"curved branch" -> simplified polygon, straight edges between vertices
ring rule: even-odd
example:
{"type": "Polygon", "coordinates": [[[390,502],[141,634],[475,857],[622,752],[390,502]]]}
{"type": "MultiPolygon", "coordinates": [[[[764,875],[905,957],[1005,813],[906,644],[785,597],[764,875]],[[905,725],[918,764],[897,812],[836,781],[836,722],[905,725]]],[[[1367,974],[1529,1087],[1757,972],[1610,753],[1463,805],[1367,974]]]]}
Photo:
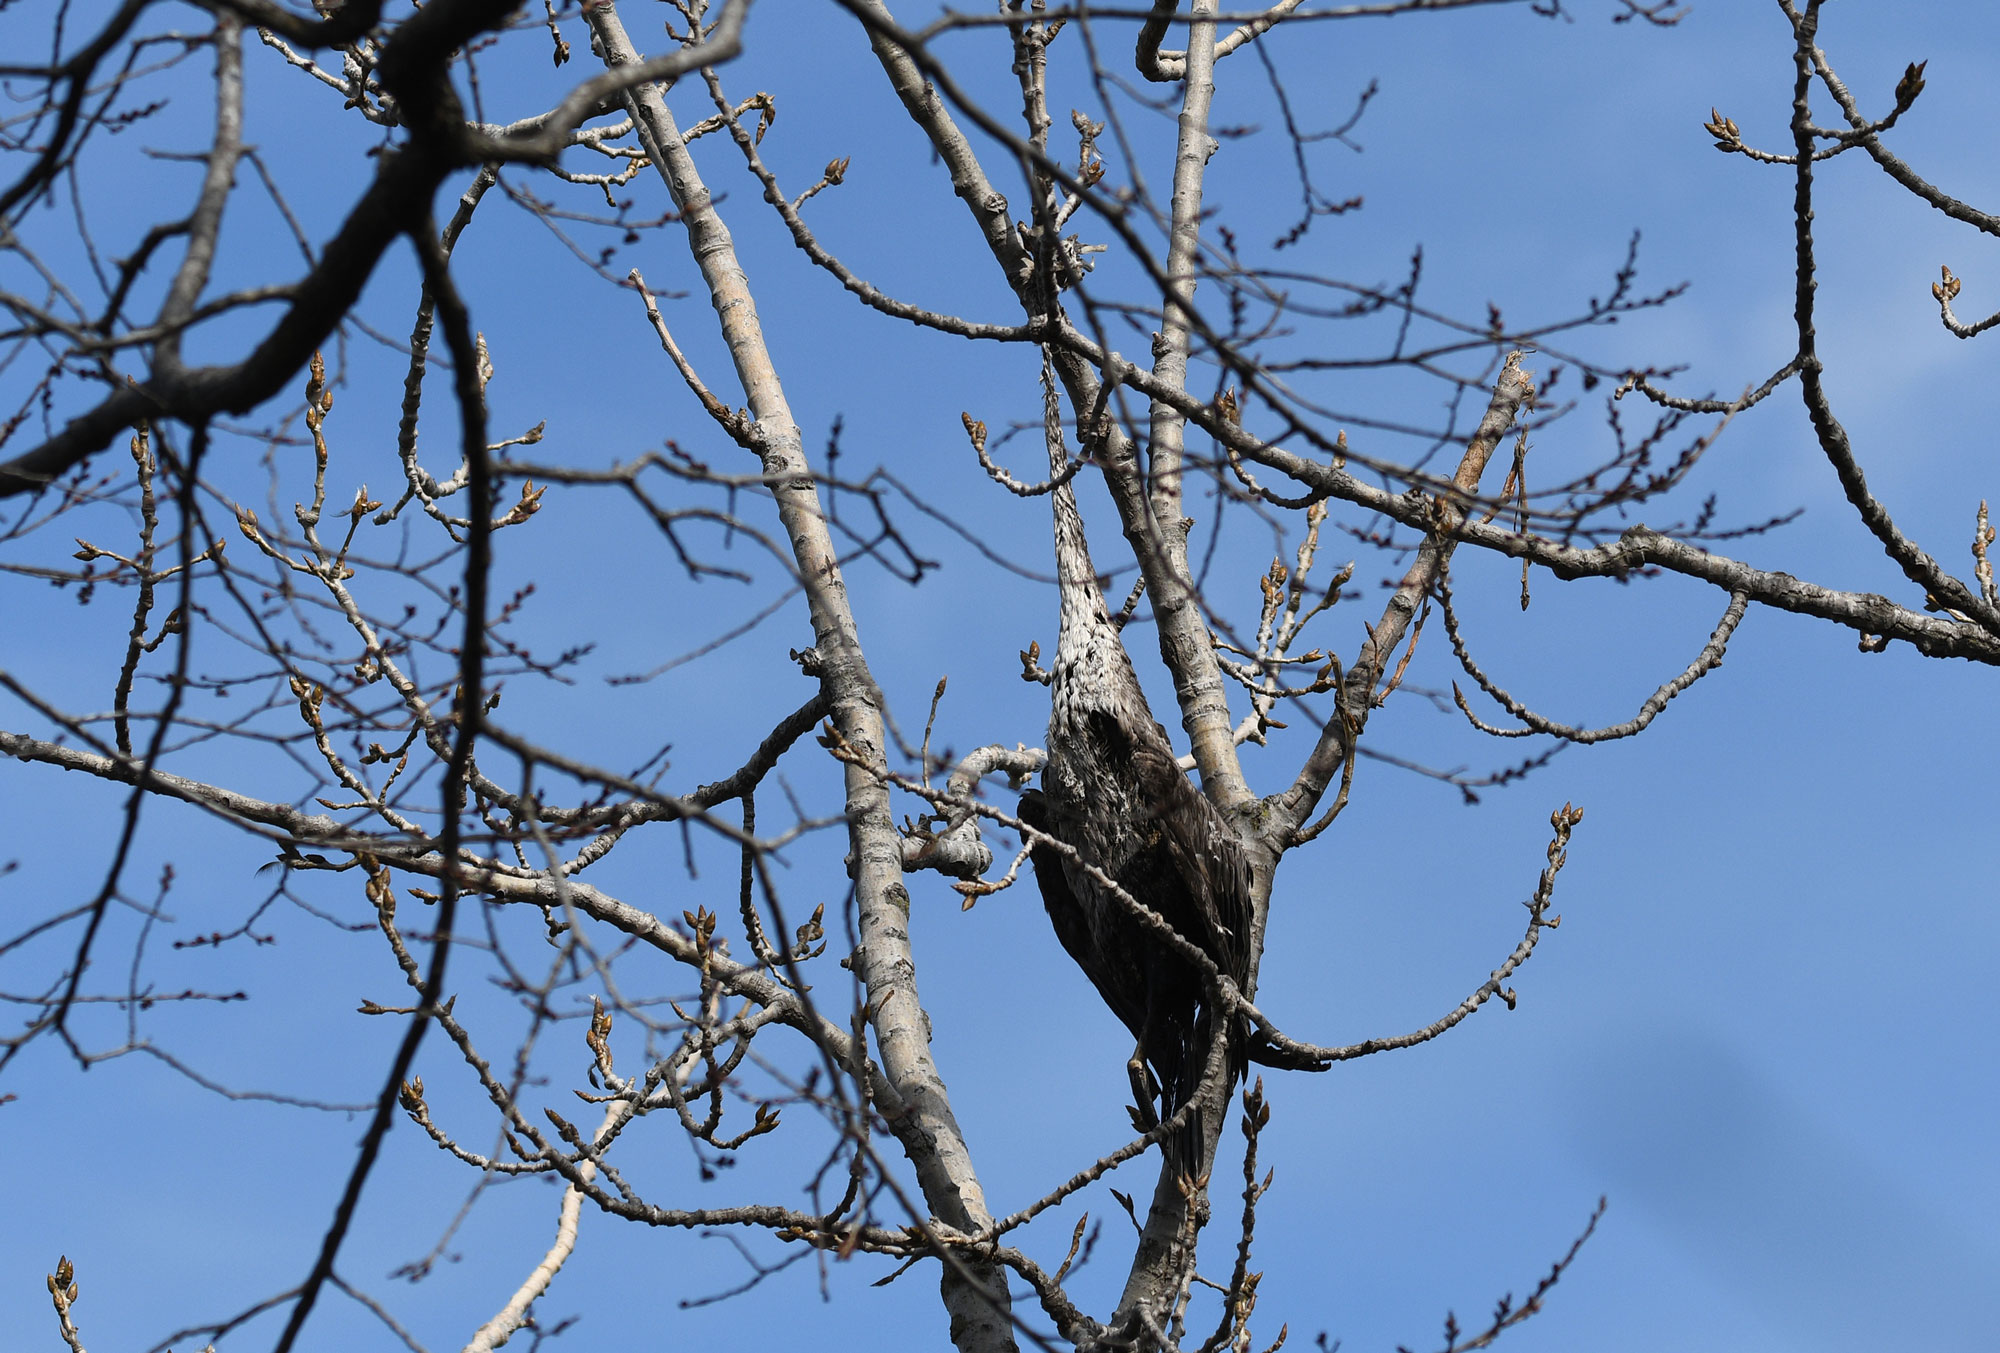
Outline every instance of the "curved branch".
{"type": "Polygon", "coordinates": [[[921,828],[903,838],[903,869],[910,872],[931,869],[954,879],[977,880],[993,863],[993,854],[980,838],[976,815],[967,807],[978,781],[996,771],[1005,771],[1018,786],[1047,761],[1044,750],[1017,745],[1013,750],[994,744],[975,749],[959,762],[948,779],[946,791],[955,805],[946,811],[943,830],[935,833],[921,828]]]}
{"type": "Polygon", "coordinates": [[[1810,158],[1812,134],[1808,96],[1816,68],[1832,77],[1815,42],[1819,13],[1817,7],[1809,7],[1794,18],[1796,40],[1792,124],[1799,160],[1794,170],[1795,313],[1799,342],[1801,393],[1816,437],[1859,519],[1908,578],[1938,603],[1965,613],[1994,635],[2000,637],[2000,611],[1938,565],[1936,560],[1897,528],[1885,506],[1871,493],[1845,428],[1835,415],[1822,381],[1823,366],[1817,354],[1815,325],[1816,247],[1813,226],[1813,174],[1810,158]]]}
{"type": "Polygon", "coordinates": [[[1941,282],[1932,284],[1932,293],[1940,308],[1941,322],[1948,332],[1961,339],[1970,339],[2000,324],[2000,311],[1980,321],[1968,323],[1957,318],[1951,303],[1961,289],[1962,280],[1954,275],[1948,265],[1941,268],[1941,282]]]}
{"type": "Polygon", "coordinates": [[[1566,847],[1574,826],[1581,820],[1584,811],[1567,804],[1550,816],[1554,834],[1548,849],[1548,863],[1542,872],[1534,895],[1524,903],[1531,913],[1525,935],[1503,963],[1484,982],[1444,1016],[1413,1032],[1389,1038],[1370,1039],[1353,1045],[1323,1047],[1299,1043],[1281,1033],[1246,1001],[1241,1006],[1279,1054],[1320,1065],[1319,1070],[1338,1062],[1414,1046],[1432,1040],[1464,1020],[1497,994],[1511,1010],[1516,1005],[1516,993],[1503,983],[1532,956],[1542,930],[1558,928],[1561,917],[1546,915],[1557,874],[1566,862],[1566,847]]]}
{"type": "Polygon", "coordinates": [[[1741,590],[1733,591],[1726,609],[1705,646],[1684,671],[1660,687],[1644,702],[1635,718],[1600,729],[1583,729],[1561,724],[1538,715],[1493,682],[1473,660],[1461,635],[1447,570],[1440,569],[1438,591],[1449,641],[1463,669],[1487,694],[1528,727],[1517,729],[1498,728],[1484,723],[1475,715],[1455,682],[1453,688],[1457,705],[1475,728],[1496,737],[1519,737],[1541,733],[1583,745],[1633,736],[1643,731],[1672,699],[1722,663],[1728,643],[1747,611],[1749,596],[1741,590]]]}
{"type": "Polygon", "coordinates": [[[1654,404],[1681,412],[1718,414],[1733,416],[1761,402],[1800,370],[1801,360],[1795,356],[1758,386],[1745,392],[1739,399],[1731,401],[1676,396],[1656,387],[1640,372],[1630,372],[1614,393],[1614,399],[1622,399],[1625,393],[1636,390],[1654,404]]]}
{"type": "Polygon", "coordinates": [[[1904,161],[1886,148],[1876,133],[1880,128],[1861,113],[1851,93],[1835,73],[1825,55],[1813,40],[1814,32],[1801,27],[1801,37],[1807,59],[1854,129],[1853,138],[1893,180],[1924,202],[1948,216],[1991,236],[2000,236],[2000,216],[1981,211],[1951,196],[1921,177],[1904,161]]]}
{"type": "Polygon", "coordinates": [[[373,183],[355,205],[313,269],[297,285],[287,311],[244,360],[232,366],[154,373],[148,380],[120,387],[37,447],[0,464],[0,498],[41,491],[141,418],[169,417],[192,423],[219,413],[243,414],[281,392],[356,302],[385,251],[405,230],[455,164],[422,143],[414,142],[382,155],[373,183]]]}
{"type": "Polygon", "coordinates": [[[1070,483],[1088,461],[1087,456],[1064,462],[1063,468],[1047,479],[1031,484],[1025,484],[1014,478],[1006,468],[993,461],[987,450],[987,428],[985,423],[972,418],[969,413],[962,413],[962,420],[978,460],[990,479],[1016,496],[1026,498],[1046,495],[1070,483]]]}
{"type": "MultiPolygon", "coordinates": [[[[539,160],[551,159],[568,145],[571,133],[600,107],[693,70],[726,62],[741,53],[741,32],[749,7],[749,0],[727,0],[703,41],[649,59],[641,57],[627,45],[629,58],[613,62],[607,58],[605,71],[576,87],[533,128],[511,131],[492,139],[496,158],[539,160]]],[[[592,6],[585,5],[587,17],[592,6]]]]}
{"type": "Polygon", "coordinates": [[[269,30],[298,45],[319,48],[345,45],[366,34],[379,22],[382,8],[381,0],[350,0],[318,20],[306,19],[270,0],[195,0],[213,11],[233,13],[257,27],[269,30]]]}

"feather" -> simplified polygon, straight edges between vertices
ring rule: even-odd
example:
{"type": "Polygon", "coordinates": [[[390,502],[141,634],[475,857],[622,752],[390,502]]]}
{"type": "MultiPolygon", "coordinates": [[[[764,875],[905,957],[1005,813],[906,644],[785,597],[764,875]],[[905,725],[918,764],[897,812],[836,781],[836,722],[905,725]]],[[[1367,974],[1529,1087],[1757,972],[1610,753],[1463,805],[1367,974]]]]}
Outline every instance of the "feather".
{"type": "MultiPolygon", "coordinates": [[[[1206,956],[1241,989],[1247,985],[1253,879],[1242,845],[1221,815],[1180,770],[1165,732],[1154,719],[1099,591],[1072,491],[1066,482],[1052,493],[1062,621],[1052,671],[1048,755],[1040,789],[1023,794],[1021,820],[1074,850],[1075,857],[1046,844],[1033,845],[1029,856],[1058,940],[1130,1033],[1157,1083],[1157,1117],[1164,1121],[1197,1095],[1213,1042],[1214,1014],[1204,971],[1162,938],[1083,866],[1094,866],[1206,956]]],[[[1198,1114],[1163,1146],[1170,1162],[1189,1175],[1198,1168],[1203,1125],[1198,1114]]],[[[1249,1032],[1239,1019],[1230,1031],[1227,1073],[1232,1084],[1244,1074],[1249,1032]]]]}

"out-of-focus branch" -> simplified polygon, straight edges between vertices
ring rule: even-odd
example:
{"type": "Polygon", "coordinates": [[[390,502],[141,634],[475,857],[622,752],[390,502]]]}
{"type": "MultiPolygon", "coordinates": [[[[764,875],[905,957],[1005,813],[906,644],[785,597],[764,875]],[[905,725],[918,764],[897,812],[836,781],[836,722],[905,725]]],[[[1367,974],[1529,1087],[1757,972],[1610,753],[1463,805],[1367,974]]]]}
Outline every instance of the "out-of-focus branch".
{"type": "MultiPolygon", "coordinates": [[[[0,465],[0,498],[43,489],[141,417],[171,417],[194,423],[217,413],[245,413],[278,393],[350,310],[388,245],[428,212],[430,196],[458,162],[451,142],[414,125],[410,142],[380,156],[375,178],[296,290],[288,310],[244,360],[232,366],[155,370],[145,381],[124,385],[37,447],[0,465]]],[[[441,69],[448,56],[472,34],[459,32],[476,8],[467,0],[439,0],[397,29],[385,46],[379,70],[386,86],[408,105],[436,110],[456,103],[441,69]]]]}
{"type": "Polygon", "coordinates": [[[58,171],[66,155],[72,153],[72,141],[95,68],[125,36],[150,0],[125,0],[96,36],[57,69],[40,71],[15,67],[2,72],[9,78],[38,76],[52,83],[59,81],[67,84],[54,125],[33,165],[0,195],[0,218],[6,217],[15,207],[43,190],[58,171]]]}
{"type": "Polygon", "coordinates": [[[348,0],[338,7],[328,6],[328,11],[320,20],[307,19],[271,0],[195,0],[213,11],[233,13],[257,27],[270,30],[294,44],[314,48],[344,45],[365,34],[379,23],[382,7],[381,0],[348,0]]]}
{"type": "Polygon", "coordinates": [[[216,56],[216,105],[214,138],[196,205],[188,220],[186,251],[161,307],[157,321],[163,333],[154,347],[154,369],[170,376],[184,371],[180,357],[181,338],[212,272],[224,212],[245,147],[243,141],[243,80],[240,18],[228,12],[218,15],[214,41],[216,56]]]}
{"type": "MultiPolygon", "coordinates": [[[[463,574],[463,628],[458,653],[458,696],[453,714],[454,729],[441,789],[440,856],[454,866],[459,859],[472,761],[484,718],[492,528],[490,504],[492,484],[485,401],[469,312],[457,290],[426,203],[410,233],[452,355],[454,392],[473,508],[463,574]]],[[[443,890],[435,912],[433,949],[420,988],[420,1008],[404,1034],[319,1253],[277,1343],[275,1353],[288,1353],[300,1334],[333,1267],[395,1111],[398,1089],[407,1075],[431,1021],[424,1016],[441,1002],[451,953],[456,910],[464,888],[457,867],[442,872],[443,890]]]]}
{"type": "Polygon", "coordinates": [[[568,144],[570,134],[602,105],[630,97],[632,92],[701,68],[725,63],[740,53],[742,28],[750,7],[749,0],[726,0],[712,24],[705,25],[701,42],[650,58],[640,58],[634,49],[631,59],[613,63],[607,56],[605,72],[577,86],[535,128],[513,131],[494,139],[499,158],[538,160],[551,159],[568,144]]]}
{"type": "MultiPolygon", "coordinates": [[[[572,92],[556,111],[496,137],[468,124],[445,70],[451,56],[480,33],[505,24],[511,11],[482,0],[434,0],[397,26],[385,42],[375,71],[399,107],[410,141],[380,155],[375,177],[313,267],[291,292],[289,308],[246,358],[232,365],[182,369],[172,362],[158,363],[145,379],[119,387],[46,441],[0,464],[0,498],[41,491],[140,419],[168,417],[192,423],[220,413],[244,414],[279,393],[352,308],[389,245],[427,211],[437,187],[456,169],[493,160],[547,160],[569,144],[572,131],[607,97],[637,81],[660,79],[725,59],[739,49],[740,25],[749,0],[728,0],[711,41],[602,77],[572,92]]],[[[247,0],[215,3],[309,45],[346,31],[347,14],[372,15],[380,6],[356,2],[324,25],[276,20],[276,8],[247,0]]],[[[144,6],[144,0],[129,0],[89,51],[115,43],[144,6]]],[[[34,186],[32,173],[0,198],[0,213],[34,186]]],[[[84,75],[77,74],[73,95],[80,101],[84,75]]],[[[82,70],[87,51],[69,64],[82,70]]]]}

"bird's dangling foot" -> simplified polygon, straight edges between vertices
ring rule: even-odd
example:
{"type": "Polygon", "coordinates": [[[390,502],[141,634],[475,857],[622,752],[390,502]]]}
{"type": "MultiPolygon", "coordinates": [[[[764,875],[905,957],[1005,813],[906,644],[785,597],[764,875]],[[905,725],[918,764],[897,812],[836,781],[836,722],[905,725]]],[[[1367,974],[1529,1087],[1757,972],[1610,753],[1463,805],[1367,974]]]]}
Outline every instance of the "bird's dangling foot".
{"type": "Polygon", "coordinates": [[[1138,1044],[1127,1064],[1128,1074],[1136,1105],[1127,1107],[1134,1125],[1141,1134],[1150,1132],[1158,1126],[1160,1120],[1154,1107],[1161,1092],[1158,1083],[1145,1059],[1143,1044],[1138,1044]]]}

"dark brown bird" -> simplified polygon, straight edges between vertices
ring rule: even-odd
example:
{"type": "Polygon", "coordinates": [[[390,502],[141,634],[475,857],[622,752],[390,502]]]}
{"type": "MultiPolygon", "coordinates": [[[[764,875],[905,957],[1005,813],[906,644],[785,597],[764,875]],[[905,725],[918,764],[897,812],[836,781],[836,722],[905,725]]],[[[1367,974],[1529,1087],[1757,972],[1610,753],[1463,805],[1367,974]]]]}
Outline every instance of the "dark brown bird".
{"type": "MultiPolygon", "coordinates": [[[[1063,843],[1154,912],[1242,988],[1247,979],[1252,880],[1247,857],[1221,815],[1180,770],[1164,729],[1154,720],[1098,586],[1074,495],[1066,483],[1051,493],[1061,605],[1060,631],[1051,671],[1052,708],[1041,788],[1022,795],[1020,819],[1063,843]]],[[[1138,1043],[1129,1067],[1142,1128],[1169,1117],[1196,1093],[1213,1044],[1215,1020],[1205,978],[1196,965],[1155,934],[1076,860],[1044,843],[1030,851],[1036,875],[1057,938],[1138,1043]]],[[[1162,1145],[1168,1159],[1190,1175],[1198,1166],[1201,1124],[1197,1116],[1162,1145]]],[[[1232,1084],[1244,1071],[1248,1029],[1232,1028],[1227,1065],[1232,1084]]],[[[1052,440],[1052,462],[1060,466],[1060,443],[1052,440]]]]}

